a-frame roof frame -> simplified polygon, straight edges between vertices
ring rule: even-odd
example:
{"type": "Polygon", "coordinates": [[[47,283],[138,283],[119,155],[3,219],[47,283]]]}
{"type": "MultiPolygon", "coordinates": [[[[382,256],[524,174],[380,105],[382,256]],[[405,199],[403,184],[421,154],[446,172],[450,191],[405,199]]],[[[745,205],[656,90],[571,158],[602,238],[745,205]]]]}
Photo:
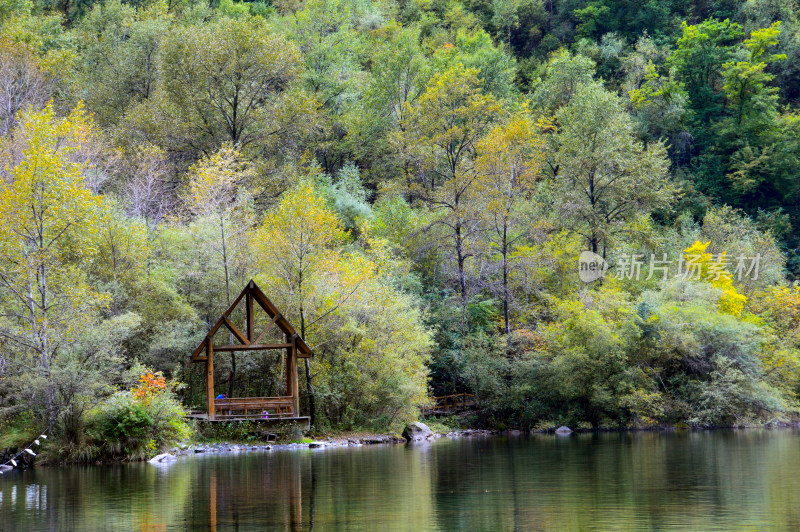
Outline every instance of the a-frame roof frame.
{"type": "Polygon", "coordinates": [[[291,347],[296,342],[297,354],[298,358],[307,358],[313,356],[313,352],[303,339],[252,279],[210,330],[204,339],[192,354],[192,362],[205,360],[203,354],[207,348],[209,342],[213,342],[213,337],[220,327],[225,327],[240,341],[242,345],[214,347],[214,351],[237,351],[278,349],[291,347]],[[272,320],[269,326],[276,325],[284,333],[291,343],[287,344],[264,344],[250,343],[246,335],[235,326],[230,317],[237,306],[248,294],[252,297],[252,301],[260,306],[272,320]]]}

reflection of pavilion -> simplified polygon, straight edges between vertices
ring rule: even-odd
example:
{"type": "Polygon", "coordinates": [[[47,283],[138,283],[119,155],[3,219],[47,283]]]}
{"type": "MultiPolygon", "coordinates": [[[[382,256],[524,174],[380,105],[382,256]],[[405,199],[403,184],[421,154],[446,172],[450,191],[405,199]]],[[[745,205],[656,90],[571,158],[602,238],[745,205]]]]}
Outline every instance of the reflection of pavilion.
{"type": "MultiPolygon", "coordinates": [[[[208,478],[207,525],[209,531],[215,532],[219,527],[226,529],[232,525],[238,528],[240,524],[261,529],[287,529],[293,531],[303,530],[303,513],[302,482],[303,470],[309,471],[296,456],[288,454],[266,462],[272,465],[265,468],[255,468],[244,478],[239,474],[227,474],[230,470],[222,470],[215,467],[210,469],[208,478]],[[241,515],[242,523],[238,523],[241,515]]],[[[312,478],[306,511],[309,517],[306,528],[313,530],[313,501],[314,497],[313,464],[306,463],[312,467],[312,478]]]]}
{"type": "Polygon", "coordinates": [[[308,426],[308,418],[299,416],[298,358],[307,358],[313,355],[310,348],[286,319],[252,280],[251,280],[206,336],[192,355],[191,362],[205,362],[207,414],[200,417],[209,421],[250,419],[257,420],[265,418],[297,421],[301,426],[308,426]],[[219,352],[264,351],[285,349],[286,379],[286,392],[284,396],[215,399],[214,380],[214,355],[219,352]],[[214,346],[214,336],[222,328],[227,329],[229,336],[238,342],[214,346]],[[256,337],[255,325],[260,316],[266,325],[261,333],[256,337]],[[244,320],[237,325],[235,317],[241,302],[243,307],[240,311],[244,320]]]}

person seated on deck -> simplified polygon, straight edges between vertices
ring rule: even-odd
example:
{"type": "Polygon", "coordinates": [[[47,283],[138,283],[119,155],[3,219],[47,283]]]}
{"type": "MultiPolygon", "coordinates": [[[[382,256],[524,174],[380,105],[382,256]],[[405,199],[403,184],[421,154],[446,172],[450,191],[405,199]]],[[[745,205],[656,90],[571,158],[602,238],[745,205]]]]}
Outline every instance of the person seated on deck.
{"type": "Polygon", "coordinates": [[[226,394],[222,393],[223,394],[219,394],[215,399],[224,399],[226,398],[226,394]]]}

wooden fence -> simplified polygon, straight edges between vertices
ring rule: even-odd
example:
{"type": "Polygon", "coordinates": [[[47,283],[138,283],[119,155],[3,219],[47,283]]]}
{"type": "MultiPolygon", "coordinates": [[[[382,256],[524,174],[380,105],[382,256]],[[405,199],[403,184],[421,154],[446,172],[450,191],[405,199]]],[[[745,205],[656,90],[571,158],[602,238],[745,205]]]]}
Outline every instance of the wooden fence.
{"type": "Polygon", "coordinates": [[[423,415],[429,415],[450,414],[459,412],[478,406],[474,394],[463,393],[444,396],[434,397],[435,403],[433,407],[423,409],[423,415]]]}

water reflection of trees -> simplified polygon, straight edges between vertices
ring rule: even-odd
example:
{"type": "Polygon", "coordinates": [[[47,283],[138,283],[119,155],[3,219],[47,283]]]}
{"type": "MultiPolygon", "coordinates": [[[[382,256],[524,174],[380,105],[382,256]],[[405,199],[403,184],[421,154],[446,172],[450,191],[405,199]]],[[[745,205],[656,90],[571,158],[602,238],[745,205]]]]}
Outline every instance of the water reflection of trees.
{"type": "Polygon", "coordinates": [[[185,503],[189,495],[188,485],[190,478],[184,475],[164,475],[164,471],[146,464],[129,464],[118,466],[55,467],[39,468],[8,476],[0,480],[0,530],[128,530],[155,530],[166,527],[170,523],[180,523],[183,518],[185,503]]]}
{"type": "Polygon", "coordinates": [[[800,486],[800,464],[789,456],[796,456],[797,434],[722,431],[710,433],[632,433],[577,435],[567,438],[547,436],[460,442],[437,453],[433,467],[435,512],[438,520],[456,528],[514,530],[587,529],[724,529],[746,523],[783,529],[800,529],[800,509],[789,501],[800,486]]]}
{"type": "Polygon", "coordinates": [[[617,434],[445,441],[429,445],[286,451],[197,456],[161,468],[146,464],[104,467],[44,468],[0,478],[0,529],[88,530],[249,529],[311,530],[391,529],[418,530],[456,529],[473,530],[727,528],[735,526],[800,530],[800,510],[793,499],[800,488],[800,462],[795,433],[741,432],[654,434],[617,434]]]}

